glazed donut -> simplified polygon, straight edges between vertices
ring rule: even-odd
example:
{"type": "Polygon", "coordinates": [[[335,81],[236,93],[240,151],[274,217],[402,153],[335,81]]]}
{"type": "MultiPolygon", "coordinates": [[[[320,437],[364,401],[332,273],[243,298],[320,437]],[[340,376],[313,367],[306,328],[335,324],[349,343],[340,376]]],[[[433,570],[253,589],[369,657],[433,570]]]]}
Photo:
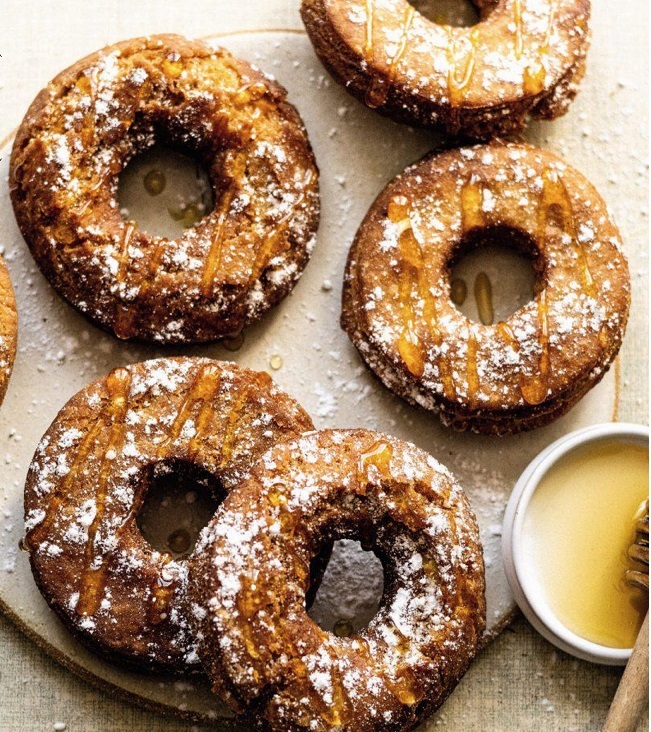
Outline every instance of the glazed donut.
{"type": "Polygon", "coordinates": [[[197,358],[156,359],[117,369],[83,389],[66,404],[40,442],[28,472],[25,490],[26,544],[36,582],[48,603],[80,641],[105,657],[140,669],[181,673],[199,668],[194,639],[187,626],[185,610],[186,562],[154,550],[140,532],[135,519],[152,483],[163,474],[187,475],[222,499],[247,473],[254,460],[279,440],[292,438],[313,427],[310,419],[295,401],[278,389],[267,375],[222,362],[197,358]]]}
{"type": "Polygon", "coordinates": [[[256,463],[249,477],[229,495],[201,536],[190,562],[189,615],[199,639],[199,652],[216,691],[255,728],[292,732],[301,730],[355,732],[409,729],[444,701],[471,662],[485,625],[484,568],[477,526],[465,496],[450,473],[433,458],[411,444],[367,430],[328,430],[309,434],[274,447],[256,463]],[[306,613],[305,600],[310,559],[326,541],[345,537],[357,539],[377,553],[385,568],[385,585],[381,607],[372,622],[356,635],[341,638],[320,628],[306,613]]]}
{"type": "Polygon", "coordinates": [[[480,139],[515,133],[522,129],[528,116],[551,119],[564,114],[576,93],[583,74],[589,41],[590,0],[473,0],[481,12],[481,20],[473,27],[454,27],[433,23],[418,12],[408,0],[302,0],[301,12],[308,33],[318,56],[334,78],[368,106],[399,121],[420,126],[436,128],[449,135],[480,139]]]}
{"type": "Polygon", "coordinates": [[[312,250],[319,215],[318,171],[302,121],[281,86],[244,61],[202,43],[172,34],[123,41],[86,57],[58,75],[35,99],[20,127],[13,146],[10,168],[11,196],[18,224],[39,267],[57,292],[92,321],[120,338],[167,343],[200,343],[234,335],[287,295],[299,278],[312,250]],[[131,159],[159,142],[192,151],[206,166],[215,194],[215,209],[175,241],[147,234],[122,218],[116,199],[119,174],[131,159]]]}
{"type": "Polygon", "coordinates": [[[620,348],[628,316],[630,300],[630,281],[619,233],[598,193],[583,176],[551,153],[523,145],[494,143],[430,155],[395,178],[375,200],[357,234],[349,255],[344,284],[342,325],[364,360],[386,386],[407,401],[438,412],[443,422],[454,428],[492,434],[514,433],[546,424],[565,413],[603,377],[620,348]],[[515,247],[532,256],[537,279],[535,298],[504,321],[489,326],[468,320],[450,300],[450,265],[468,248],[492,242],[515,247]]]}
{"type": "Polygon", "coordinates": [[[18,321],[15,297],[8,271],[4,262],[0,256],[0,404],[3,401],[11,375],[17,346],[17,339],[18,321]]]}

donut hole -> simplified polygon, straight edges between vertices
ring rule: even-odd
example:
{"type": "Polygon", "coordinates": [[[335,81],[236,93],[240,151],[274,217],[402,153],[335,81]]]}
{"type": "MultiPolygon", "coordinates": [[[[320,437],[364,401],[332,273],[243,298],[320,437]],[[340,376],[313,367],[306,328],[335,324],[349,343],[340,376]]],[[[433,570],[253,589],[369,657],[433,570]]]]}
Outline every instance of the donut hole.
{"type": "Polygon", "coordinates": [[[173,240],[182,236],[185,230],[196,226],[214,208],[214,195],[209,174],[203,164],[201,155],[186,148],[182,149],[169,144],[158,144],[133,156],[123,170],[119,178],[117,196],[121,214],[126,221],[133,222],[142,230],[151,235],[164,237],[173,240]]]}
{"type": "Polygon", "coordinates": [[[492,227],[472,231],[464,237],[450,266],[450,298],[457,308],[469,319],[487,326],[507,319],[533,299],[542,279],[542,265],[534,240],[524,232],[508,227],[492,227]]]}
{"type": "Polygon", "coordinates": [[[173,460],[156,463],[145,470],[140,479],[140,484],[145,494],[136,518],[136,523],[143,537],[154,550],[170,554],[174,559],[184,559],[192,552],[201,531],[208,523],[225,496],[225,492],[216,477],[200,466],[188,461],[173,460]]]}
{"type": "Polygon", "coordinates": [[[432,22],[438,25],[446,25],[458,27],[472,27],[482,20],[480,9],[470,0],[408,0],[409,4],[416,9],[419,13],[432,22]]]}
{"type": "Polygon", "coordinates": [[[379,610],[384,590],[384,569],[383,562],[373,550],[365,549],[358,540],[346,538],[334,542],[332,552],[320,585],[308,614],[322,629],[340,636],[347,636],[358,632],[366,627],[379,610]]]}

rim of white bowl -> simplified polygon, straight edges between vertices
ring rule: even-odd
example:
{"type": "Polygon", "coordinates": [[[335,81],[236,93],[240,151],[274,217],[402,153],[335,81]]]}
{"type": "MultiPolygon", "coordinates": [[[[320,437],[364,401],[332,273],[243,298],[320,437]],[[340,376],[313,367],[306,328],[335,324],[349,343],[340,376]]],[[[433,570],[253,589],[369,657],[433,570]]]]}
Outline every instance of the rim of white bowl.
{"type": "Polygon", "coordinates": [[[589,443],[611,438],[644,445],[648,450],[649,436],[649,426],[630,423],[603,423],[584,428],[567,434],[545,448],[528,466],[515,484],[505,512],[502,542],[503,558],[508,581],[517,603],[527,619],[542,635],[559,648],[581,659],[608,665],[625,665],[633,650],[608,647],[588,640],[570,630],[558,618],[551,609],[542,588],[523,551],[523,523],[529,503],[543,476],[563,457],[577,448],[589,443]]]}

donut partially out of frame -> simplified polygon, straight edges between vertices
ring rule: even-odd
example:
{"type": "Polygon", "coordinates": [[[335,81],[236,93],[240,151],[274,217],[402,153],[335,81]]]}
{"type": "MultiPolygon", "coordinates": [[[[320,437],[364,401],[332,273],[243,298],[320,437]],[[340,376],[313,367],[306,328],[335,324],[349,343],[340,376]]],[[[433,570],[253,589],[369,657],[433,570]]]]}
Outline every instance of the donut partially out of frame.
{"type": "Polygon", "coordinates": [[[200,640],[199,652],[216,691],[256,729],[296,732],[304,731],[375,732],[410,729],[444,701],[473,659],[485,624],[484,567],[476,522],[465,496],[451,474],[432,457],[410,444],[369,430],[325,430],[278,445],[260,459],[247,479],[230,494],[202,535],[190,563],[190,617],[200,640]],[[384,565],[385,581],[380,610],[364,630],[345,638],[321,629],[306,613],[305,602],[311,558],[332,539],[357,538],[365,548],[374,550],[384,565]]]}
{"type": "Polygon", "coordinates": [[[630,307],[630,280],[619,232],[598,192],[581,174],[549,152],[522,145],[494,143],[433,154],[402,172],[380,193],[359,229],[349,254],[343,294],[342,325],[367,364],[387,387],[411,403],[438,412],[443,422],[453,428],[491,434],[509,434],[545,425],[564,414],[603,377],[620,348],[630,307]],[[537,277],[535,297],[503,322],[486,325],[467,319],[451,300],[451,265],[465,250],[489,242],[515,247],[532,257],[537,277]]]}
{"type": "Polygon", "coordinates": [[[310,418],[293,399],[276,387],[267,374],[208,359],[176,358],[153,360],[116,369],[79,392],[64,406],[39,444],[30,467],[25,488],[26,545],[36,581],[47,602],[80,641],[106,658],[140,669],[182,674],[200,669],[195,640],[187,622],[185,594],[188,562],[152,548],[138,528],[137,516],[151,486],[162,475],[185,475],[220,500],[245,476],[256,459],[279,440],[293,438],[313,427],[310,418]]]}
{"type": "Polygon", "coordinates": [[[209,45],[172,34],[128,40],[105,48],[81,60],[57,76],[35,99],[21,125],[13,146],[10,170],[11,196],[18,224],[39,267],[57,292],[92,321],[121,338],[166,343],[200,343],[236,334],[288,294],[306,266],[314,241],[319,212],[318,171],[303,123],[282,87],[248,63],[209,45]],[[116,198],[119,175],[131,158],[158,143],[180,147],[197,155],[208,172],[215,193],[215,209],[176,240],[151,235],[122,218],[116,198]]]}
{"type": "Polygon", "coordinates": [[[302,0],[301,13],[308,33],[318,56],[334,78],[368,106],[401,122],[437,129],[449,135],[478,139],[514,133],[522,129],[528,116],[550,119],[563,115],[576,93],[583,74],[589,41],[590,0],[474,0],[481,13],[481,20],[474,27],[453,27],[432,22],[419,13],[407,0],[302,0]]]}
{"type": "Polygon", "coordinates": [[[17,346],[18,318],[15,297],[8,270],[4,262],[0,256],[0,405],[4,399],[12,372],[17,346]]]}

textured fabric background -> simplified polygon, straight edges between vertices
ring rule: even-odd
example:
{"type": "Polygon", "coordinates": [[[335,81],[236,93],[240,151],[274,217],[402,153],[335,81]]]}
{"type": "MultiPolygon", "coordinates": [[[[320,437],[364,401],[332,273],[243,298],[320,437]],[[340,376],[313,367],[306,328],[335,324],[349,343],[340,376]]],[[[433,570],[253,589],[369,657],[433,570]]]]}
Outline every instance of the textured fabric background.
{"type": "MultiPolygon", "coordinates": [[[[565,119],[547,126],[551,142],[574,162],[579,156],[582,168],[610,204],[620,225],[631,264],[634,286],[634,308],[622,356],[622,394],[620,420],[647,421],[647,230],[648,3],[644,0],[629,0],[625,3],[596,2],[593,14],[594,36],[585,86],[595,90],[592,107],[579,99],[565,119]]],[[[37,91],[58,71],[86,53],[119,39],[155,32],[179,32],[191,37],[238,29],[301,27],[297,0],[203,0],[179,3],[156,0],[59,0],[55,2],[3,0],[0,17],[0,138],[7,136],[18,123],[37,91]]],[[[599,730],[618,681],[619,671],[581,663],[553,649],[523,621],[519,620],[483,653],[444,708],[426,725],[427,729],[474,730],[503,732],[599,730]]],[[[58,722],[75,732],[180,732],[198,728],[189,723],[155,716],[123,703],[87,685],[52,661],[4,618],[0,617],[0,731],[53,730],[58,722]]],[[[648,718],[639,729],[648,731],[648,718]]]]}

